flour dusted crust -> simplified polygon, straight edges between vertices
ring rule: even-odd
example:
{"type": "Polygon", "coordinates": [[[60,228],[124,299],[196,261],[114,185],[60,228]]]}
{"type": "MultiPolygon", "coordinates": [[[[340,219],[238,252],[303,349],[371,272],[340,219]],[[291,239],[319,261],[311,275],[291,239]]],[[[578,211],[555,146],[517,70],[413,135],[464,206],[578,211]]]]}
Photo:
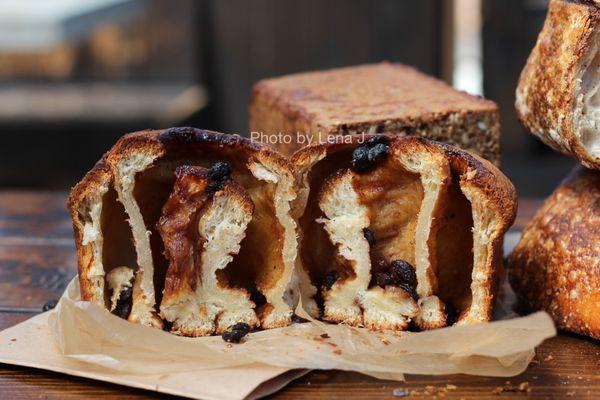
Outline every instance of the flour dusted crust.
{"type": "Polygon", "coordinates": [[[291,140],[278,142],[272,145],[284,154],[290,154],[308,144],[309,139],[314,143],[327,140],[333,136],[363,133],[389,133],[404,136],[417,136],[452,144],[480,155],[496,164],[500,165],[500,129],[498,108],[493,102],[455,90],[444,82],[422,73],[414,68],[396,63],[384,62],[326,70],[307,72],[262,80],[254,86],[249,109],[251,131],[268,135],[287,134],[291,140]]]}
{"type": "Polygon", "coordinates": [[[302,290],[302,304],[311,315],[328,320],[378,329],[405,329],[412,320],[421,329],[439,328],[449,323],[465,324],[490,321],[502,265],[501,251],[503,235],[513,222],[516,212],[516,197],[514,188],[508,179],[489,162],[451,146],[423,139],[388,136],[389,146],[387,158],[365,172],[358,172],[351,169],[352,151],[371,136],[355,135],[342,142],[314,145],[300,150],[293,155],[292,161],[296,166],[299,194],[293,208],[300,227],[299,274],[302,290]],[[417,302],[413,304],[410,292],[394,285],[378,286],[371,282],[373,264],[382,259],[388,262],[401,259],[413,265],[417,275],[416,296],[417,302]],[[362,234],[365,227],[374,233],[376,242],[372,248],[362,234]],[[339,278],[328,287],[323,285],[332,269],[339,278]],[[452,308],[457,312],[456,320],[449,318],[452,308]]]}
{"type": "Polygon", "coordinates": [[[556,150],[573,157],[589,168],[600,169],[600,126],[596,125],[600,119],[600,52],[600,10],[597,2],[552,0],[549,5],[548,12],[544,26],[521,74],[516,92],[516,109],[520,119],[526,127],[547,144],[556,150]]]}
{"type": "MultiPolygon", "coordinates": [[[[265,297],[264,304],[257,305],[258,324],[264,328],[284,326],[291,322],[292,311],[298,296],[294,271],[296,259],[296,225],[290,213],[290,204],[296,197],[294,175],[290,162],[276,152],[242,137],[191,128],[173,128],[161,131],[145,131],[129,134],[120,139],[93,170],[73,189],[68,203],[74,226],[77,250],[82,297],[108,308],[110,295],[104,281],[107,273],[113,268],[125,266],[135,269],[131,312],[128,317],[130,321],[159,328],[164,326],[160,313],[160,301],[175,295],[175,289],[162,293],[170,264],[163,254],[165,247],[156,225],[175,183],[175,170],[182,165],[208,168],[220,161],[230,161],[233,170],[232,179],[239,190],[223,199],[222,206],[247,205],[248,198],[253,205],[254,211],[244,230],[238,254],[225,269],[225,275],[236,284],[252,286],[265,297]]],[[[204,334],[213,332],[185,332],[180,334],[204,334]]],[[[211,200],[221,199],[218,190],[211,200]]],[[[228,183],[223,189],[228,193],[232,190],[228,183]]],[[[213,215],[219,214],[216,208],[213,215]]]]}
{"type": "Polygon", "coordinates": [[[552,316],[559,328],[595,338],[600,340],[600,172],[577,167],[545,202],[525,228],[521,240],[509,258],[509,277],[512,286],[526,305],[533,310],[545,310],[552,316]]]}

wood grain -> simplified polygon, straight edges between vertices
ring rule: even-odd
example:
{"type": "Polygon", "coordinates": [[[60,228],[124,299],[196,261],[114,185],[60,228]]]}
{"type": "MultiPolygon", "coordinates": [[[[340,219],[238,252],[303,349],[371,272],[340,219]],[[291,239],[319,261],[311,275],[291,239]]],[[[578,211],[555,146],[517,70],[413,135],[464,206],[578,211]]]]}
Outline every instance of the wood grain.
{"type": "MultiPolygon", "coordinates": [[[[398,398],[400,393],[407,393],[409,398],[427,398],[436,397],[474,399],[519,398],[600,398],[600,345],[590,339],[564,333],[541,344],[531,366],[520,376],[507,379],[461,375],[439,376],[408,375],[405,382],[384,381],[351,372],[335,371],[313,371],[271,397],[278,399],[342,399],[398,398]],[[515,390],[523,381],[528,383],[531,392],[515,390]],[[498,388],[510,389],[497,395],[492,392],[498,388]]],[[[0,307],[29,307],[35,311],[48,300],[59,297],[76,270],[69,219],[64,209],[65,193],[0,192],[0,307]]],[[[0,399],[87,399],[92,398],[113,399],[176,398],[171,396],[43,371],[5,365],[0,365],[0,399]]],[[[520,204],[519,213],[515,226],[520,229],[539,207],[541,201],[524,199],[520,204]]],[[[30,317],[34,313],[0,312],[0,331],[30,317]]]]}

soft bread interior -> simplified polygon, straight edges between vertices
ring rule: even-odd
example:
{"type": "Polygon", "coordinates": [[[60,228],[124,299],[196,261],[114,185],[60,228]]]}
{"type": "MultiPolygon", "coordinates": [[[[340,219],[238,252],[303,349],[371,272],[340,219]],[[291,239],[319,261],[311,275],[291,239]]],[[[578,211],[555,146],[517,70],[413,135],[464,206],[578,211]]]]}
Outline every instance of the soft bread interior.
{"type": "Polygon", "coordinates": [[[160,302],[168,263],[164,255],[164,245],[155,228],[162,208],[170,194],[174,183],[174,169],[181,165],[192,165],[208,167],[219,161],[229,161],[233,168],[232,179],[247,191],[255,207],[254,215],[248,225],[246,235],[241,244],[240,252],[218,275],[226,274],[232,286],[243,287],[257,296],[261,325],[266,329],[290,324],[296,297],[295,280],[293,272],[296,253],[295,223],[289,215],[289,203],[295,195],[293,176],[262,155],[249,156],[247,152],[209,145],[194,147],[190,145],[187,149],[171,150],[136,175],[134,197],[149,233],[148,241],[152,251],[157,298],[160,302]]]}
{"type": "MultiPolygon", "coordinates": [[[[304,212],[299,219],[304,233],[300,252],[305,270],[313,284],[304,293],[313,293],[312,302],[303,300],[317,310],[310,313],[317,316],[321,307],[325,319],[354,323],[362,318],[362,324],[379,329],[404,329],[411,319],[420,329],[430,329],[444,326],[455,321],[455,316],[447,317],[456,310],[464,318],[474,309],[471,293],[479,287],[485,288],[487,283],[478,281],[480,275],[473,267],[477,256],[474,251],[474,236],[482,238],[486,235],[476,231],[481,225],[474,224],[471,202],[460,187],[460,176],[451,176],[449,163],[441,153],[398,151],[388,154],[388,159],[365,173],[339,172],[340,166],[350,166],[351,149],[319,156],[306,175],[305,184],[309,187],[304,212]],[[415,266],[417,276],[418,312],[399,306],[407,302],[385,303],[379,295],[389,287],[371,286],[365,292],[378,299],[365,307],[365,295],[353,303],[350,290],[365,290],[365,274],[372,278],[373,265],[381,261],[403,260],[415,266]],[[385,304],[397,315],[404,315],[404,322],[397,319],[391,323],[389,318],[372,318],[371,310],[380,309],[386,311],[385,304]],[[368,228],[377,240],[371,249],[363,235],[362,228],[368,228]],[[329,271],[335,271],[336,280],[330,290],[323,286],[329,271]],[[340,294],[342,287],[347,291],[332,303],[332,298],[340,294]],[[336,181],[336,191],[329,187],[336,181]]],[[[396,292],[403,292],[400,288],[395,287],[396,292]]]]}
{"type": "Polygon", "coordinates": [[[246,234],[248,224],[252,218],[254,207],[246,191],[233,181],[224,182],[222,189],[214,193],[207,189],[210,181],[204,168],[187,168],[177,172],[178,178],[172,193],[162,212],[159,228],[170,264],[167,274],[167,285],[161,306],[161,315],[172,324],[171,332],[187,336],[201,336],[223,332],[236,323],[243,322],[252,327],[259,324],[248,292],[242,288],[231,287],[228,276],[220,273],[233,259],[240,249],[240,243],[246,234]]]}
{"type": "Polygon", "coordinates": [[[116,192],[110,181],[106,181],[103,185],[84,198],[79,206],[78,217],[82,224],[82,246],[87,248],[83,253],[89,266],[81,271],[85,278],[91,285],[90,296],[88,300],[106,308],[110,308],[110,299],[113,294],[111,288],[106,286],[105,281],[108,274],[115,268],[122,265],[127,265],[136,268],[135,252],[132,240],[131,229],[127,223],[123,206],[118,202],[116,192]]]}
{"type": "MultiPolygon", "coordinates": [[[[346,267],[342,279],[338,279],[330,289],[324,290],[324,318],[333,321],[379,329],[405,329],[410,321],[418,312],[417,304],[407,292],[391,285],[384,288],[376,287],[369,288],[371,277],[371,264],[369,244],[363,235],[363,230],[370,226],[369,207],[362,204],[361,195],[355,188],[355,181],[359,177],[347,169],[335,175],[325,183],[319,201],[319,205],[325,216],[316,221],[323,223],[332,243],[337,247],[338,253],[346,267]]],[[[384,240],[394,240],[406,233],[403,229],[391,229],[383,224],[379,227],[378,232],[385,230],[390,234],[384,240]]],[[[389,247],[384,245],[380,249],[386,249],[389,247]]],[[[398,248],[399,253],[404,249],[398,248]]]]}
{"type": "Polygon", "coordinates": [[[586,150],[593,158],[600,159],[600,29],[596,28],[590,41],[591,44],[587,50],[587,54],[582,63],[582,79],[576,84],[575,119],[575,129],[583,146],[586,150]]]}
{"type": "Polygon", "coordinates": [[[119,200],[123,204],[131,229],[136,252],[136,263],[138,268],[134,282],[131,312],[128,319],[133,322],[162,329],[163,325],[156,312],[155,306],[156,302],[155,297],[154,266],[151,247],[149,242],[150,234],[138,203],[134,195],[136,187],[136,176],[147,168],[154,162],[156,155],[139,152],[130,152],[119,159],[115,173],[115,186],[119,200]]]}

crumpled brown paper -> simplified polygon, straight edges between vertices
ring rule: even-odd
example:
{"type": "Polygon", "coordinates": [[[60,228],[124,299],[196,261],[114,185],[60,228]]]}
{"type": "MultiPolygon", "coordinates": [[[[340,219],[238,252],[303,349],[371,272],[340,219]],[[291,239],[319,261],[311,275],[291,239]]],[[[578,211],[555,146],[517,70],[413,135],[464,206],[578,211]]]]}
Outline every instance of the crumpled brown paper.
{"type": "Polygon", "coordinates": [[[84,362],[62,355],[54,343],[53,333],[49,330],[48,319],[54,312],[46,312],[0,332],[0,363],[10,364],[43,369],[71,375],[99,380],[127,386],[193,398],[213,400],[257,399],[278,391],[291,381],[305,374],[309,370],[291,370],[287,368],[257,364],[253,364],[223,369],[206,369],[201,372],[196,371],[155,374],[149,373],[142,369],[133,373],[127,373],[84,362]]]}
{"type": "MultiPolygon", "coordinates": [[[[495,319],[505,319],[494,323],[449,328],[417,333],[382,333],[314,321],[274,330],[250,333],[243,344],[227,345],[219,337],[183,338],[158,330],[128,323],[93,304],[80,301],[78,282],[74,278],[55,310],[37,316],[0,333],[0,362],[33,367],[194,398],[215,399],[257,398],[272,393],[306,372],[308,368],[353,370],[384,379],[403,379],[404,373],[433,374],[466,373],[475,375],[512,376],[523,372],[534,355],[534,348],[544,340],[557,334],[552,321],[545,312],[518,318],[511,308],[516,298],[509,286],[505,284],[502,299],[496,308],[495,319]]],[[[507,253],[511,246],[511,235],[507,235],[507,253]]]]}
{"type": "Polygon", "coordinates": [[[245,366],[256,363],[293,369],[335,369],[356,371],[370,375],[401,378],[403,373],[426,374],[445,374],[460,373],[495,376],[512,376],[524,371],[534,354],[534,348],[544,340],[556,334],[553,323],[546,313],[538,313],[525,317],[484,324],[452,327],[418,333],[404,332],[399,334],[375,332],[360,328],[329,324],[317,321],[294,324],[290,327],[250,333],[242,344],[232,345],[225,342],[219,337],[187,338],[129,323],[91,303],[79,301],[78,283],[73,280],[54,313],[50,316],[49,325],[61,352],[69,358],[123,373],[155,374],[245,366]]]}
{"type": "Polygon", "coordinates": [[[512,376],[523,372],[533,356],[535,346],[557,333],[548,315],[543,313],[485,324],[453,327],[418,333],[384,333],[315,321],[297,324],[284,328],[250,333],[242,344],[232,345],[226,343],[219,337],[191,338],[180,337],[155,329],[129,323],[90,303],[80,301],[78,283],[74,278],[54,311],[42,314],[0,333],[0,362],[35,367],[141,388],[195,398],[224,399],[258,398],[281,388],[310,369],[331,369],[352,370],[384,379],[402,380],[405,373],[432,374],[466,373],[475,375],[512,376]]]}

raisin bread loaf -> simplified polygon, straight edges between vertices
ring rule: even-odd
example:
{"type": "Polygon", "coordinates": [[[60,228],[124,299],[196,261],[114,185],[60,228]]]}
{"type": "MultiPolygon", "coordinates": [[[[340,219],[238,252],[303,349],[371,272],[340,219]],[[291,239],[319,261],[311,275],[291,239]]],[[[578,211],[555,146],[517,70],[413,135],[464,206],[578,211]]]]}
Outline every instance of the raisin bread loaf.
{"type": "Polygon", "coordinates": [[[418,138],[379,135],[369,136],[347,136],[343,142],[313,145],[300,149],[292,158],[298,173],[299,195],[293,209],[301,230],[299,254],[302,303],[310,314],[325,320],[378,329],[404,330],[412,321],[421,329],[439,328],[453,323],[466,324],[491,320],[498,279],[502,269],[502,237],[515,219],[516,197],[514,188],[508,179],[489,162],[451,146],[418,138]]]}
{"type": "Polygon", "coordinates": [[[143,131],[124,136],[73,189],[68,204],[74,227],[82,298],[106,308],[130,321],[162,329],[165,319],[173,333],[192,336],[220,333],[237,323],[266,328],[282,327],[290,323],[297,299],[294,266],[297,251],[296,224],[290,213],[290,204],[296,197],[294,174],[290,162],[274,151],[242,137],[189,128],[173,128],[162,131],[143,131]]]}

